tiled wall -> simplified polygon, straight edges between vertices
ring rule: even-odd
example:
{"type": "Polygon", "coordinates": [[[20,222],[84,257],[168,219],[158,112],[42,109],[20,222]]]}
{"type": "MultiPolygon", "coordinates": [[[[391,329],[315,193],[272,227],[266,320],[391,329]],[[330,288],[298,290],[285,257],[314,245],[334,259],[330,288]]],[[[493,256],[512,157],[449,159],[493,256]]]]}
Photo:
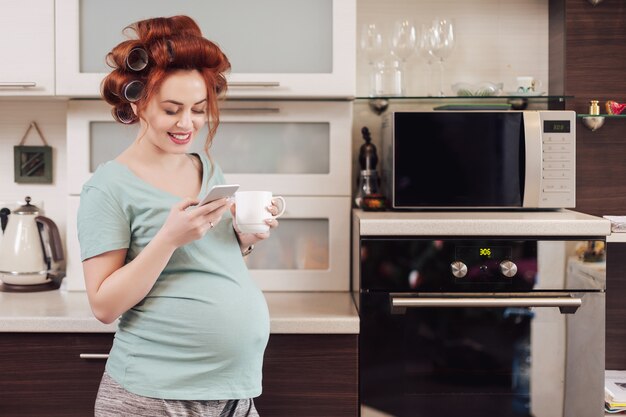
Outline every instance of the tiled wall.
{"type": "MultiPolygon", "coordinates": [[[[497,83],[503,82],[505,91],[514,89],[516,75],[532,75],[542,83],[541,91],[548,91],[548,35],[549,29],[548,0],[359,0],[357,14],[357,96],[368,97],[370,68],[363,53],[359,50],[358,37],[364,24],[373,23],[391,26],[395,19],[410,18],[417,24],[427,23],[438,16],[453,18],[456,28],[457,45],[445,64],[444,83],[444,92],[451,93],[450,86],[456,82],[476,83],[486,81],[497,83]]],[[[371,131],[374,144],[379,145],[381,117],[370,111],[367,101],[357,100],[354,107],[353,146],[353,177],[357,175],[359,169],[357,157],[359,148],[363,144],[360,131],[366,125],[371,131]]],[[[428,91],[426,85],[428,66],[416,54],[407,62],[406,81],[407,95],[425,95],[428,91]]],[[[433,102],[402,104],[392,102],[388,110],[430,110],[434,106],[433,102]]],[[[432,83],[438,83],[437,67],[433,66],[432,83]]]]}
{"type": "MultiPolygon", "coordinates": [[[[14,100],[3,98],[0,102],[0,202],[12,202],[16,200],[23,200],[25,196],[31,196],[33,203],[42,201],[46,216],[51,218],[58,225],[63,241],[65,236],[65,211],[67,191],[66,181],[67,177],[66,126],[66,112],[67,102],[59,99],[38,100],[34,99],[14,100]],[[47,142],[53,149],[53,184],[18,184],[14,182],[13,146],[17,146],[31,121],[36,121],[47,142]]],[[[35,130],[31,129],[24,145],[37,146],[43,146],[35,130]]]]}

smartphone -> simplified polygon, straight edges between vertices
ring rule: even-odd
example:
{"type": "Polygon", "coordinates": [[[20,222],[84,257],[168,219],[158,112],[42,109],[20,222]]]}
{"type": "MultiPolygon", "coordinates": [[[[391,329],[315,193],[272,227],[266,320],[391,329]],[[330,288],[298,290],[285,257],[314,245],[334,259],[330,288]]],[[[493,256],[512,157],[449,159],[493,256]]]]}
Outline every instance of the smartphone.
{"type": "Polygon", "coordinates": [[[201,206],[216,200],[229,197],[233,195],[237,190],[239,188],[239,184],[227,184],[223,185],[214,185],[202,201],[197,206],[201,206]]]}

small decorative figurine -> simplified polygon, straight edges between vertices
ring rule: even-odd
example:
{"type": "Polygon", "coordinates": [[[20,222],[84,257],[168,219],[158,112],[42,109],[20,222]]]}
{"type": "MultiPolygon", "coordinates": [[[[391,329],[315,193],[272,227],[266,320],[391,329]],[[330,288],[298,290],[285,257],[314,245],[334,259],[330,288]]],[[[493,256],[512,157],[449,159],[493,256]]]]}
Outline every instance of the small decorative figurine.
{"type": "Polygon", "coordinates": [[[626,103],[621,103],[621,104],[615,101],[611,100],[610,100],[606,102],[606,108],[607,114],[614,115],[618,115],[622,113],[626,107],[626,103]]]}

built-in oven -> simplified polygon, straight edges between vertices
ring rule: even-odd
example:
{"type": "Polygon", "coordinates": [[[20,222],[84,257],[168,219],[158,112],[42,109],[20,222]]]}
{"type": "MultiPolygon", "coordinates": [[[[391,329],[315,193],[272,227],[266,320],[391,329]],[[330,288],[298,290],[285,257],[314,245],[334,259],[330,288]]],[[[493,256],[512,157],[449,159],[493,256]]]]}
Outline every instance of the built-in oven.
{"type": "Polygon", "coordinates": [[[443,240],[407,237],[362,236],[360,240],[360,287],[358,304],[361,323],[360,334],[360,408],[362,417],[406,416],[415,417],[521,417],[586,417],[603,416],[605,271],[603,263],[582,262],[576,254],[581,246],[588,247],[588,241],[541,238],[447,238],[443,240]]]}

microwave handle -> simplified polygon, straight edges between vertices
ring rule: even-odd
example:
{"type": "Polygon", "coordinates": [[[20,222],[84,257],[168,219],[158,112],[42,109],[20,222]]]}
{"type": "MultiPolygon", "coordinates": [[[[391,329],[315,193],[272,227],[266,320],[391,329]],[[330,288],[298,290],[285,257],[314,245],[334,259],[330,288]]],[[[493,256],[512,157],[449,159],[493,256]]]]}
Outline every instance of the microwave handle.
{"type": "Polygon", "coordinates": [[[558,307],[562,314],[574,314],[582,304],[582,299],[577,297],[513,297],[509,298],[491,297],[464,297],[461,295],[453,298],[409,297],[399,297],[391,295],[391,302],[392,313],[401,313],[407,308],[436,308],[481,307],[558,307]]]}

